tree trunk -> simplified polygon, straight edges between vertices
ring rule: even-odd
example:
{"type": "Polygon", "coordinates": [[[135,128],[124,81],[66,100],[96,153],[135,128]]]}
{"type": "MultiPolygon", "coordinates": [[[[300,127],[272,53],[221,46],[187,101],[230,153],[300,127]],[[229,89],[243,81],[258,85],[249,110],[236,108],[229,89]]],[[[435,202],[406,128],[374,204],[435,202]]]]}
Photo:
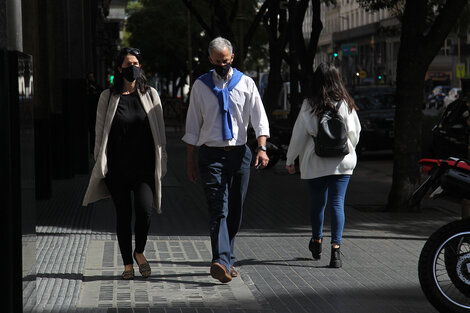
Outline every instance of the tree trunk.
{"type": "Polygon", "coordinates": [[[419,182],[419,173],[417,163],[418,159],[421,154],[421,149],[420,142],[422,127],[422,93],[424,86],[424,79],[426,68],[409,58],[402,57],[398,60],[397,77],[397,95],[396,93],[397,105],[395,115],[395,132],[394,155],[393,180],[392,186],[388,200],[388,209],[392,211],[401,211],[407,209],[406,203],[419,182]]]}
{"type": "Polygon", "coordinates": [[[278,105],[280,94],[282,87],[281,69],[282,61],[282,54],[286,45],[287,37],[286,13],[285,10],[280,10],[279,5],[279,1],[271,1],[268,7],[268,15],[265,21],[269,39],[269,51],[270,69],[268,79],[268,86],[263,101],[264,104],[269,117],[271,117],[271,114],[278,105]]]}
{"type": "Polygon", "coordinates": [[[320,17],[321,9],[320,4],[320,0],[303,0],[299,1],[295,0],[290,0],[289,5],[290,19],[289,17],[290,33],[291,39],[289,44],[290,46],[291,62],[290,66],[291,76],[291,118],[294,123],[300,109],[303,98],[310,96],[310,89],[314,71],[313,64],[318,44],[319,37],[323,26],[320,17]],[[312,9],[313,15],[311,27],[310,38],[307,46],[302,34],[302,27],[306,11],[308,9],[310,1],[312,2],[312,9]],[[299,94],[297,85],[300,83],[301,89],[299,94]],[[300,70],[296,70],[300,67],[300,70]]]}
{"type": "Polygon", "coordinates": [[[399,51],[397,67],[397,89],[396,94],[397,104],[395,116],[395,133],[393,179],[391,190],[389,194],[387,209],[393,211],[402,211],[408,209],[407,204],[409,198],[419,183],[419,174],[417,162],[421,155],[422,107],[425,74],[429,65],[437,54],[443,42],[466,4],[467,0],[454,0],[446,2],[433,24],[428,30],[425,25],[427,6],[427,0],[410,0],[406,2],[402,23],[401,42],[399,51]]]}

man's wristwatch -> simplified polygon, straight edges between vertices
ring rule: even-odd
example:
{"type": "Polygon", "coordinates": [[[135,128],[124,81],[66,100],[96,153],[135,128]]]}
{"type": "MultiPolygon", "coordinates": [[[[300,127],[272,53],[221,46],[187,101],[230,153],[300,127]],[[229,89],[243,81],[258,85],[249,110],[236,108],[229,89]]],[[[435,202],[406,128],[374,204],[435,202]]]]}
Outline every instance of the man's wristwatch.
{"type": "Polygon", "coordinates": [[[258,151],[261,150],[265,152],[267,151],[267,150],[266,146],[258,146],[258,151]]]}

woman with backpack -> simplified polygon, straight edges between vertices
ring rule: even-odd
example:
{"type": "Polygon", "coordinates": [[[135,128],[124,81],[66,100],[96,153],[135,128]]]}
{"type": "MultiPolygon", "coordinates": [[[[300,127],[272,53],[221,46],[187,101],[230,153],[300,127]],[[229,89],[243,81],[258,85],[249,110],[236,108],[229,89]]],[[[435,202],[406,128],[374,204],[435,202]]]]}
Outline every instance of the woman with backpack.
{"type": "Polygon", "coordinates": [[[166,138],[161,101],[156,90],[149,86],[141,68],[142,56],[137,48],[123,48],[116,58],[114,86],[102,92],[98,103],[95,131],[96,135],[94,151],[95,162],[83,202],[84,206],[101,199],[111,197],[116,210],[116,230],[118,242],[124,266],[124,270],[121,276],[124,280],[134,279],[133,259],[135,260],[143,277],[150,277],[151,269],[143,253],[145,248],[153,210],[161,211],[161,180],[166,172],[166,138]],[[135,215],[135,248],[132,252],[132,222],[133,211],[135,215]]]}
{"type": "Polygon", "coordinates": [[[299,156],[301,179],[307,180],[311,199],[310,214],[312,233],[312,237],[309,243],[309,249],[314,259],[320,259],[322,252],[324,212],[327,204],[329,205],[331,221],[331,252],[330,267],[337,268],[342,266],[340,254],[340,248],[345,219],[344,210],[344,201],[349,180],[356,165],[357,159],[355,148],[358,143],[361,126],[356,112],[357,108],[352,98],[347,91],[337,69],[333,66],[322,62],[317,68],[314,74],[312,96],[304,100],[296,121],[287,153],[286,168],[291,175],[295,173],[294,160],[299,156]]]}

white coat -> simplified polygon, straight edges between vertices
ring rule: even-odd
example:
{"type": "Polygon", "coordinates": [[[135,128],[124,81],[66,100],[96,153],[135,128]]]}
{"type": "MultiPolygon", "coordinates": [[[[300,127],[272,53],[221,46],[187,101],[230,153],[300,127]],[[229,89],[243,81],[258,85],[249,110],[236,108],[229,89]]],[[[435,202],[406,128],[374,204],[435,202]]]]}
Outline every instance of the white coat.
{"type": "MultiPolygon", "coordinates": [[[[84,206],[102,199],[110,197],[110,193],[104,181],[108,170],[107,163],[107,149],[108,139],[114,117],[119,103],[120,95],[112,94],[110,98],[110,90],[106,89],[101,93],[97,108],[96,124],[95,129],[96,136],[95,139],[94,156],[95,162],[90,179],[83,201],[84,206]]],[[[156,209],[158,213],[161,213],[161,179],[166,174],[167,166],[166,141],[165,129],[161,101],[155,89],[150,86],[150,90],[144,94],[138,91],[139,97],[145,111],[146,111],[155,145],[155,195],[153,205],[156,209]],[[152,99],[149,93],[152,92],[152,99]]]]}
{"type": "Polygon", "coordinates": [[[351,175],[357,163],[357,158],[355,149],[359,141],[361,127],[359,119],[355,110],[349,111],[347,104],[343,102],[338,112],[345,119],[349,150],[349,154],[342,157],[320,157],[315,154],[315,146],[312,136],[317,136],[318,126],[318,120],[317,116],[313,114],[308,100],[304,100],[302,107],[295,123],[290,143],[288,148],[286,165],[290,165],[294,164],[295,159],[299,156],[300,169],[301,179],[311,179],[331,175],[351,175]]]}

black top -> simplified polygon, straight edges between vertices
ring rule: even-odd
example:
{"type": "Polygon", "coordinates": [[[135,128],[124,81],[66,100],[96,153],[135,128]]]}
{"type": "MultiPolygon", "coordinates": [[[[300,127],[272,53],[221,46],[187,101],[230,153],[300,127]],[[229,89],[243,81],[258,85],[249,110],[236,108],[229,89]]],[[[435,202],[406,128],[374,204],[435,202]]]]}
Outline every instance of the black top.
{"type": "Polygon", "coordinates": [[[112,124],[109,136],[107,149],[108,167],[108,171],[123,171],[142,172],[146,174],[153,174],[155,167],[155,145],[151,131],[148,117],[143,107],[137,92],[127,95],[121,95],[119,102],[112,124]]]}

